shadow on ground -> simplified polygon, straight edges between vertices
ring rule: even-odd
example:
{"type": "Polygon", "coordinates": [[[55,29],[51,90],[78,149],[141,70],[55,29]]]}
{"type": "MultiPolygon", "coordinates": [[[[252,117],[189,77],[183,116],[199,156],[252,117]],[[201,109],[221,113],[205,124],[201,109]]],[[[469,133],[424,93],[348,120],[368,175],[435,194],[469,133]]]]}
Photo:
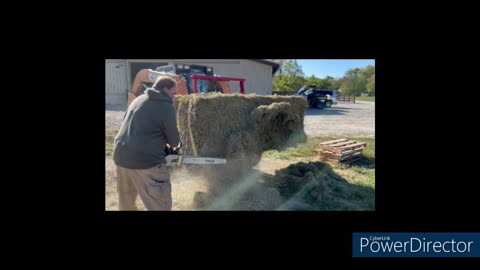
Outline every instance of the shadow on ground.
{"type": "Polygon", "coordinates": [[[332,107],[330,108],[319,109],[311,108],[306,108],[305,111],[305,115],[345,115],[350,111],[356,109],[348,108],[344,108],[332,107]]]}
{"type": "Polygon", "coordinates": [[[375,158],[368,158],[362,155],[362,156],[346,164],[347,167],[355,166],[370,169],[374,169],[375,167],[375,158]]]}

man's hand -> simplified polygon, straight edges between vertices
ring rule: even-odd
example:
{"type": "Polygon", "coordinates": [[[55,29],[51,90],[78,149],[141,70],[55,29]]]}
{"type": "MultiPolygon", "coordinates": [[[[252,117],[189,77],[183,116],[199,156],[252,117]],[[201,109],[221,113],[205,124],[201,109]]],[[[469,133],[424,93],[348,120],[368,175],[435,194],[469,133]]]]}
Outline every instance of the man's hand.
{"type": "Polygon", "coordinates": [[[173,148],[168,144],[167,143],[164,150],[166,155],[169,155],[173,153],[173,148]]]}
{"type": "Polygon", "coordinates": [[[166,155],[173,154],[178,154],[177,151],[177,147],[173,147],[169,144],[167,142],[165,149],[165,153],[166,155]]]}

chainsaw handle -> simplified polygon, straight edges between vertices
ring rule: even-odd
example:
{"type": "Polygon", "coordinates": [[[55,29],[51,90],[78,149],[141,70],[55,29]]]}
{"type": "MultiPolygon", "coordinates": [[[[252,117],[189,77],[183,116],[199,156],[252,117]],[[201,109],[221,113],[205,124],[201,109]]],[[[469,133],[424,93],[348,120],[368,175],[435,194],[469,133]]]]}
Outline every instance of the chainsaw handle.
{"type": "Polygon", "coordinates": [[[180,141],[178,145],[176,146],[178,147],[165,147],[165,149],[164,150],[166,155],[168,155],[175,154],[175,155],[179,154],[179,151],[182,146],[183,145],[181,141],[180,141]]]}

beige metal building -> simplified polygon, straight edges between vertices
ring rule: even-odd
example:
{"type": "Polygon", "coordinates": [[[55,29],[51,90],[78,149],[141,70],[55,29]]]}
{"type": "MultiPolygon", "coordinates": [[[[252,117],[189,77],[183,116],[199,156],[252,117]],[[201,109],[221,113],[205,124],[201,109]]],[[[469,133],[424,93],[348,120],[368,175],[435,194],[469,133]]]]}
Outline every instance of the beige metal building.
{"type": "MultiPolygon", "coordinates": [[[[245,93],[268,94],[272,94],[272,82],[274,73],[278,70],[279,66],[277,63],[268,60],[258,59],[106,59],[105,64],[105,84],[106,104],[126,104],[127,94],[130,88],[135,75],[140,69],[147,68],[154,69],[159,66],[174,64],[179,64],[202,65],[212,67],[215,74],[221,76],[245,78],[245,93]]],[[[230,82],[230,88],[233,93],[239,93],[239,82],[230,82]]]]}

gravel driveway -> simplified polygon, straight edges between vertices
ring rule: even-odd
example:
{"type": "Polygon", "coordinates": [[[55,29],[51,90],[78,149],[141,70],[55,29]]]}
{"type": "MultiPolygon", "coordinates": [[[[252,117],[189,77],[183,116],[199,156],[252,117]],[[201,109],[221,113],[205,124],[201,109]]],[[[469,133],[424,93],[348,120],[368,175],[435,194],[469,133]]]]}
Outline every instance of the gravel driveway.
{"type": "MultiPolygon", "coordinates": [[[[356,101],[356,103],[339,103],[327,109],[306,109],[304,121],[304,129],[307,135],[311,136],[330,135],[368,136],[375,137],[375,103],[366,101],[356,101]]],[[[106,105],[106,130],[119,130],[126,109],[126,105],[106,105]]]]}
{"type": "Polygon", "coordinates": [[[126,105],[106,105],[105,116],[106,126],[106,130],[119,130],[126,110],[126,105]]]}
{"type": "Polygon", "coordinates": [[[306,109],[304,120],[304,129],[307,135],[311,136],[330,135],[337,135],[360,136],[375,137],[375,102],[363,101],[356,101],[356,103],[339,103],[327,109],[306,109]]]}

